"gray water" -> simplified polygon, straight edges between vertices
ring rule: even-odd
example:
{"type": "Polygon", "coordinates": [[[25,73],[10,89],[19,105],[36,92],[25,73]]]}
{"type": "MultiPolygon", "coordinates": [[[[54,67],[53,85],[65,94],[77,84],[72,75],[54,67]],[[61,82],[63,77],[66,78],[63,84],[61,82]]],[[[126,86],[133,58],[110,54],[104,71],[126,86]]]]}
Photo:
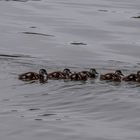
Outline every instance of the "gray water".
{"type": "Polygon", "coordinates": [[[92,67],[96,68],[99,73],[111,72],[117,69],[121,69],[125,75],[126,74],[140,70],[140,19],[131,17],[140,16],[140,0],[48,0],[13,0],[1,0],[0,3],[0,90],[0,139],[7,140],[68,140],[140,140],[140,84],[136,83],[123,83],[104,82],[97,79],[84,82],[62,81],[49,80],[46,84],[22,82],[18,80],[18,74],[29,71],[33,71],[37,72],[40,68],[45,68],[49,72],[57,70],[62,70],[67,67],[74,71],[86,70],[92,67]],[[79,45],[75,45],[71,43],[82,43],[79,45]]]}

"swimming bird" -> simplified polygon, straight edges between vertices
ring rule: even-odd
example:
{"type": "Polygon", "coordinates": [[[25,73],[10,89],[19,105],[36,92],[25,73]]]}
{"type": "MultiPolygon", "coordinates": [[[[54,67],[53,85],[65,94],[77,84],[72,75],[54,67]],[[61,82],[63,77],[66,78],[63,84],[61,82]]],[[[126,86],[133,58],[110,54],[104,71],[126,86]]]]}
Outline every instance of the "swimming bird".
{"type": "Polygon", "coordinates": [[[123,81],[131,81],[136,82],[137,76],[137,74],[133,73],[130,74],[122,78],[123,81]]]}
{"type": "Polygon", "coordinates": [[[39,80],[41,82],[46,82],[48,79],[48,75],[46,70],[45,69],[41,69],[40,68],[39,73],[33,72],[28,72],[21,74],[20,74],[18,78],[21,80],[26,81],[39,80]]]}
{"type": "Polygon", "coordinates": [[[83,71],[79,72],[82,76],[82,74],[86,74],[88,78],[96,78],[96,77],[98,73],[96,70],[97,69],[92,68],[88,71],[83,71]]]}
{"type": "Polygon", "coordinates": [[[127,81],[140,82],[140,71],[137,71],[136,75],[135,73],[132,73],[122,78],[123,81],[127,81]]]}
{"type": "Polygon", "coordinates": [[[57,71],[49,73],[48,76],[49,79],[69,79],[69,77],[71,74],[71,73],[70,69],[66,68],[62,71],[64,72],[60,71],[57,71]]]}
{"type": "Polygon", "coordinates": [[[112,81],[116,81],[120,82],[122,78],[121,76],[124,76],[121,71],[122,70],[116,70],[115,73],[109,73],[102,75],[100,75],[100,80],[107,80],[112,81]]]}
{"type": "Polygon", "coordinates": [[[140,82],[140,71],[137,72],[136,82],[140,82]]]}
{"type": "Polygon", "coordinates": [[[87,74],[82,73],[84,74],[77,72],[79,73],[75,72],[70,75],[70,79],[73,81],[86,81],[88,78],[87,74]]]}

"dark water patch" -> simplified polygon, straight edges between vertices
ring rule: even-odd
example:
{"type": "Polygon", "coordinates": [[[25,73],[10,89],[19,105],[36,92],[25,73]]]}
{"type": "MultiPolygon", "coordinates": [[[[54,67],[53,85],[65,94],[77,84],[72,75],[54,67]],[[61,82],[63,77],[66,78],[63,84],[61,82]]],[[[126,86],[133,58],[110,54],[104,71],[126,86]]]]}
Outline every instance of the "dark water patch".
{"type": "Polygon", "coordinates": [[[18,112],[18,110],[11,110],[11,112],[18,112]]]}
{"type": "Polygon", "coordinates": [[[7,102],[11,100],[7,98],[8,99],[4,99],[1,101],[7,102]]]}
{"type": "Polygon", "coordinates": [[[41,94],[41,96],[45,96],[49,94],[48,93],[45,93],[41,94]]]}
{"type": "Polygon", "coordinates": [[[38,28],[35,26],[30,26],[32,27],[28,27],[31,28],[38,28]]]}
{"type": "Polygon", "coordinates": [[[100,9],[97,11],[104,12],[108,12],[108,10],[100,9]]]}
{"type": "Polygon", "coordinates": [[[140,19],[140,16],[135,16],[131,18],[136,18],[140,19]]]}
{"type": "Polygon", "coordinates": [[[140,66],[140,62],[139,62],[136,64],[140,66]]]}
{"type": "Polygon", "coordinates": [[[0,0],[1,1],[8,1],[6,2],[13,1],[18,2],[22,2],[35,1],[42,1],[40,0],[0,0]]]}
{"type": "Polygon", "coordinates": [[[0,57],[11,58],[21,58],[19,57],[26,58],[30,58],[32,57],[28,55],[16,54],[11,55],[9,54],[0,54],[0,57]]]}
{"type": "Polygon", "coordinates": [[[56,118],[56,120],[58,120],[59,121],[63,119],[57,118],[56,118]]]}
{"type": "Polygon", "coordinates": [[[140,87],[140,83],[138,83],[137,82],[136,87],[140,87]]]}
{"type": "Polygon", "coordinates": [[[40,108],[30,108],[29,111],[35,111],[40,110],[40,108]]]}
{"type": "Polygon", "coordinates": [[[57,115],[55,114],[48,113],[44,114],[38,115],[39,116],[45,117],[57,115]]]}
{"type": "Polygon", "coordinates": [[[17,113],[19,111],[15,109],[11,109],[13,110],[4,111],[0,112],[0,115],[8,115],[12,113],[17,113]]]}
{"type": "Polygon", "coordinates": [[[37,118],[33,120],[39,121],[43,121],[44,120],[40,118],[37,118]]]}
{"type": "Polygon", "coordinates": [[[26,2],[30,0],[0,0],[3,1],[11,1],[22,2],[26,2]]]}
{"type": "Polygon", "coordinates": [[[36,65],[34,61],[31,60],[27,61],[22,61],[18,60],[18,61],[13,62],[21,66],[26,67],[24,66],[28,67],[31,67],[32,68],[36,65]]]}
{"type": "Polygon", "coordinates": [[[22,32],[23,34],[34,35],[45,36],[49,36],[54,37],[54,35],[45,34],[41,33],[33,32],[22,32]]]}
{"type": "Polygon", "coordinates": [[[73,42],[69,44],[73,45],[88,45],[86,43],[80,42],[73,42]]]}
{"type": "Polygon", "coordinates": [[[27,95],[24,96],[25,98],[29,98],[29,96],[27,95]]]}

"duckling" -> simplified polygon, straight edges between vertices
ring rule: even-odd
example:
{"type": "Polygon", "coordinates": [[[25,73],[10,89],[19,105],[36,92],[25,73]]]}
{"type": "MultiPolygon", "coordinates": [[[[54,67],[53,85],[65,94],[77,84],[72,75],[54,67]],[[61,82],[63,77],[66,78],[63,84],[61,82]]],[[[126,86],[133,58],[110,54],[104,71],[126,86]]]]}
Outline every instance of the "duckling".
{"type": "Polygon", "coordinates": [[[71,73],[70,69],[66,68],[62,71],[64,72],[60,71],[56,71],[48,74],[48,78],[51,79],[69,79],[69,77],[71,73]]]}
{"type": "Polygon", "coordinates": [[[82,73],[78,73],[74,72],[74,73],[70,75],[70,79],[73,81],[86,81],[88,78],[87,74],[82,73]]]}
{"type": "Polygon", "coordinates": [[[132,73],[122,78],[123,81],[127,81],[140,82],[140,71],[139,71],[135,74],[136,73],[132,73]]]}
{"type": "Polygon", "coordinates": [[[132,73],[122,78],[123,81],[131,81],[135,82],[137,78],[137,74],[132,73]]]}
{"type": "Polygon", "coordinates": [[[102,75],[100,75],[100,80],[107,80],[116,81],[120,82],[122,78],[121,76],[123,76],[122,72],[120,71],[122,70],[116,70],[115,73],[109,73],[102,75]]]}
{"type": "Polygon", "coordinates": [[[88,71],[82,71],[78,73],[82,74],[86,74],[88,78],[96,78],[96,77],[98,73],[96,70],[97,69],[92,68],[88,71]]]}
{"type": "Polygon", "coordinates": [[[46,82],[48,79],[48,75],[46,70],[45,69],[41,69],[40,68],[39,73],[33,72],[28,72],[21,74],[20,74],[18,78],[19,78],[19,80],[27,81],[38,80],[41,82],[46,82]]]}
{"type": "Polygon", "coordinates": [[[137,72],[136,82],[140,82],[140,71],[137,72]]]}

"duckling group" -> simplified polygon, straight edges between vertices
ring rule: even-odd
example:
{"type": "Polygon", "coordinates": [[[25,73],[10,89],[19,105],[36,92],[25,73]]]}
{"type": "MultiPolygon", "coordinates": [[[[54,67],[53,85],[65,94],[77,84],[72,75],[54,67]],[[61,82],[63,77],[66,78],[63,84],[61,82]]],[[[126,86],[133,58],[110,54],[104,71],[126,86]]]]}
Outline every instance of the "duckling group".
{"type": "Polygon", "coordinates": [[[116,71],[112,73],[100,74],[100,77],[99,74],[94,67],[88,70],[90,71],[71,72],[71,70],[67,68],[66,68],[62,71],[56,71],[49,73],[44,69],[40,69],[39,72],[40,73],[32,72],[28,72],[21,74],[20,74],[18,78],[23,81],[32,81],[37,80],[43,83],[48,81],[49,79],[53,80],[68,79],[66,80],[77,81],[85,81],[89,79],[94,78],[92,79],[99,77],[100,80],[115,81],[117,82],[126,81],[140,82],[140,71],[139,71],[135,74],[136,73],[132,73],[128,75],[124,76],[124,75],[121,70],[116,70],[116,71]]]}

